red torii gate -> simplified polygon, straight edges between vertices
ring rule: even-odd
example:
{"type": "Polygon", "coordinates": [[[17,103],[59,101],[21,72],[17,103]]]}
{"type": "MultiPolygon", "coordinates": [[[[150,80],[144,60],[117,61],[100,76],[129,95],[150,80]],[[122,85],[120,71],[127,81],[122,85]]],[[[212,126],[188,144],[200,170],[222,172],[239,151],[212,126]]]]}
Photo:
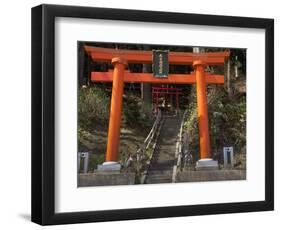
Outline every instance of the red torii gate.
{"type": "Polygon", "coordinates": [[[154,99],[156,96],[156,108],[158,112],[158,108],[159,96],[166,95],[175,95],[176,97],[176,109],[178,112],[179,108],[179,94],[181,94],[182,89],[177,88],[161,87],[152,87],[152,98],[154,99]]]}
{"type": "Polygon", "coordinates": [[[212,158],[210,143],[208,114],[206,88],[206,84],[224,84],[224,76],[211,74],[204,71],[205,66],[209,66],[224,65],[225,59],[229,57],[230,53],[226,52],[195,53],[183,52],[169,52],[169,64],[182,65],[192,65],[195,71],[190,74],[169,74],[168,78],[156,78],[150,73],[132,73],[125,70],[128,64],[132,63],[137,64],[152,63],[152,51],[127,50],[103,48],[88,46],[84,46],[86,53],[91,57],[93,61],[102,62],[111,62],[114,67],[114,71],[104,72],[91,72],[91,80],[97,82],[112,82],[112,91],[110,115],[106,156],[106,162],[117,162],[119,153],[120,129],[122,105],[122,101],[124,82],[136,83],[177,84],[196,84],[197,92],[198,115],[200,140],[200,159],[208,159],[212,158]]]}

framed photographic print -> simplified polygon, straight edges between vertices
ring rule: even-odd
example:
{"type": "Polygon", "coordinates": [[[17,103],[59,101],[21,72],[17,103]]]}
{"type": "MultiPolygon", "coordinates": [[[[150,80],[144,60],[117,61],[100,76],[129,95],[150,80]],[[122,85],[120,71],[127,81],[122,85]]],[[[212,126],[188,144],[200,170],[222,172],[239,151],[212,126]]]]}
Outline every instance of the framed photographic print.
{"type": "Polygon", "coordinates": [[[273,210],[274,206],[274,34],[274,20],[269,19],[118,9],[49,5],[40,5],[32,9],[32,221],[42,225],[139,219],[273,210]]]}

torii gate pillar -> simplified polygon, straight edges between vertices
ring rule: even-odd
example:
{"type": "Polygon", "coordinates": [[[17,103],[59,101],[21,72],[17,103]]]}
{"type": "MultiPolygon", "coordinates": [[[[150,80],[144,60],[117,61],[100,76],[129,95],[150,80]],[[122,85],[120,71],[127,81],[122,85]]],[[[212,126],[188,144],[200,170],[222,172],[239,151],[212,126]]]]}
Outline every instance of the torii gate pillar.
{"type": "Polygon", "coordinates": [[[121,169],[121,165],[118,162],[120,136],[121,117],[122,113],[123,92],[124,90],[124,78],[125,70],[127,66],[127,62],[119,57],[114,57],[111,61],[114,67],[113,73],[112,90],[110,114],[107,145],[105,161],[102,165],[98,165],[98,171],[118,171],[121,169]]]}
{"type": "Polygon", "coordinates": [[[113,78],[112,93],[111,100],[110,117],[108,133],[108,137],[106,155],[106,162],[117,162],[118,158],[120,135],[121,114],[122,112],[123,91],[124,85],[124,74],[127,63],[119,57],[116,57],[112,59],[112,64],[114,65],[113,78]]]}
{"type": "Polygon", "coordinates": [[[195,69],[196,81],[197,97],[198,119],[199,124],[200,146],[200,160],[197,162],[196,167],[197,170],[212,169],[218,169],[218,162],[213,160],[211,150],[210,143],[209,126],[208,109],[207,96],[207,92],[205,74],[205,68],[206,64],[201,60],[193,61],[193,65],[195,69]]]}

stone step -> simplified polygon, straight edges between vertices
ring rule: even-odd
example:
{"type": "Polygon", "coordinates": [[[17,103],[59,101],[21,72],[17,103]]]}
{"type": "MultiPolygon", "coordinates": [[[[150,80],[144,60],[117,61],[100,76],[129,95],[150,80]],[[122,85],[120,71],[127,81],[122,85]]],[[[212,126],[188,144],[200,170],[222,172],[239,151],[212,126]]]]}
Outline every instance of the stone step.
{"type": "Polygon", "coordinates": [[[166,183],[171,183],[172,181],[172,179],[170,178],[150,178],[146,180],[146,184],[151,184],[166,183]]]}
{"type": "Polygon", "coordinates": [[[145,181],[164,181],[162,180],[171,181],[172,180],[172,176],[167,177],[163,176],[162,177],[160,176],[152,176],[154,177],[150,177],[145,181]]]}
{"type": "Polygon", "coordinates": [[[175,151],[178,134],[180,125],[180,121],[179,117],[175,116],[170,116],[172,117],[165,116],[161,130],[158,138],[158,142],[152,158],[151,162],[145,182],[146,184],[153,183],[151,184],[160,183],[172,183],[172,178],[173,166],[175,162],[175,151]]]}
{"type": "Polygon", "coordinates": [[[172,170],[171,169],[167,170],[162,170],[156,169],[154,170],[149,170],[149,174],[148,175],[150,176],[157,175],[155,176],[160,175],[172,175],[172,170]]]}

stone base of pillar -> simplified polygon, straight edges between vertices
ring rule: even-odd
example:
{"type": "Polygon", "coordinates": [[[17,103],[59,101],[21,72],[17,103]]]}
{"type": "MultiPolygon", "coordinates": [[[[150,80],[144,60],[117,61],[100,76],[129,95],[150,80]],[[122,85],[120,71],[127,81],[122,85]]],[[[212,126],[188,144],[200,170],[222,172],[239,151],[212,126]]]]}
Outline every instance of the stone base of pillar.
{"type": "Polygon", "coordinates": [[[106,162],[102,163],[104,164],[98,165],[98,167],[96,171],[99,172],[104,172],[109,171],[120,172],[121,168],[121,165],[117,162],[110,161],[106,162]]]}
{"type": "Polygon", "coordinates": [[[218,170],[219,166],[218,168],[218,161],[214,160],[210,158],[205,158],[207,159],[201,159],[196,162],[196,164],[195,169],[198,170],[218,170]]]}

